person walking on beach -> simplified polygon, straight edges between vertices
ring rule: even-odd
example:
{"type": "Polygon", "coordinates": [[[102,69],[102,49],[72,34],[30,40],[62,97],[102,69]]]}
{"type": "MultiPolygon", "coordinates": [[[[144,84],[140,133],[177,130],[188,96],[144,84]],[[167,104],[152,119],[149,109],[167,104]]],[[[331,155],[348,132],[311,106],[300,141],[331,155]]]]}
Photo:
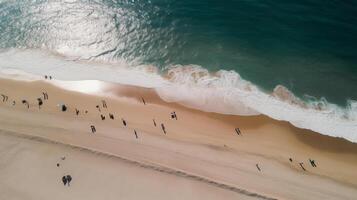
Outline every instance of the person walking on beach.
{"type": "Polygon", "coordinates": [[[176,119],[177,121],[177,116],[175,111],[171,113],[171,119],[176,119]]]}
{"type": "Polygon", "coordinates": [[[101,115],[101,119],[104,120],[105,120],[105,116],[103,115],[101,115]]]}
{"type": "Polygon", "coordinates": [[[153,119],[153,123],[155,127],[157,126],[155,120],[156,119],[153,119]]]}
{"type": "Polygon", "coordinates": [[[313,167],[317,167],[315,163],[315,160],[313,160],[309,159],[310,163],[312,166],[313,167]]]}
{"type": "Polygon", "coordinates": [[[256,167],[260,172],[261,170],[258,164],[256,164],[256,167]]]}
{"type": "Polygon", "coordinates": [[[161,127],[163,131],[165,135],[166,134],[166,130],[164,124],[162,122],[161,127]]]}
{"type": "Polygon", "coordinates": [[[103,108],[107,108],[107,105],[105,100],[102,100],[102,102],[103,108]]]}
{"type": "Polygon", "coordinates": [[[48,100],[48,96],[47,92],[42,92],[43,96],[44,96],[44,100],[48,100]]]}
{"type": "Polygon", "coordinates": [[[22,100],[22,104],[25,104],[29,110],[29,104],[27,100],[22,100]]]}
{"type": "Polygon", "coordinates": [[[41,109],[41,107],[43,104],[43,102],[41,98],[39,98],[37,99],[38,103],[39,109],[41,109]]]}
{"type": "Polygon", "coordinates": [[[76,108],[75,109],[76,115],[78,116],[80,111],[76,108]]]}
{"type": "Polygon", "coordinates": [[[109,115],[110,119],[114,120],[114,115],[111,113],[109,113],[109,115]]]}
{"type": "Polygon", "coordinates": [[[137,140],[138,138],[138,136],[136,130],[134,128],[134,133],[137,140]]]}
{"type": "Polygon", "coordinates": [[[241,132],[239,128],[235,128],[236,133],[239,135],[241,135],[241,132]]]}
{"type": "Polygon", "coordinates": [[[125,120],[123,119],[122,118],[122,122],[124,126],[127,126],[127,124],[125,120]]]}
{"type": "Polygon", "coordinates": [[[62,112],[65,112],[67,109],[67,107],[64,103],[61,107],[62,112]]]}
{"type": "Polygon", "coordinates": [[[91,125],[91,129],[92,133],[95,133],[96,131],[96,129],[94,125],[91,125]]]}
{"type": "Polygon", "coordinates": [[[300,162],[299,164],[301,168],[305,171],[306,171],[306,170],[303,165],[303,162],[300,162]]]}
{"type": "Polygon", "coordinates": [[[145,106],[146,104],[145,99],[142,97],[142,101],[145,106]]]}
{"type": "Polygon", "coordinates": [[[96,105],[96,109],[97,108],[100,113],[101,111],[100,106],[98,105],[96,105]]]}
{"type": "Polygon", "coordinates": [[[66,176],[66,177],[68,184],[69,187],[70,185],[70,181],[71,183],[72,177],[69,175],[66,176]]]}
{"type": "Polygon", "coordinates": [[[65,176],[63,176],[62,179],[63,184],[66,185],[67,183],[67,177],[65,176]]]}
{"type": "Polygon", "coordinates": [[[2,98],[3,98],[2,101],[4,102],[8,100],[8,96],[7,96],[3,94],[1,94],[2,98]]]}

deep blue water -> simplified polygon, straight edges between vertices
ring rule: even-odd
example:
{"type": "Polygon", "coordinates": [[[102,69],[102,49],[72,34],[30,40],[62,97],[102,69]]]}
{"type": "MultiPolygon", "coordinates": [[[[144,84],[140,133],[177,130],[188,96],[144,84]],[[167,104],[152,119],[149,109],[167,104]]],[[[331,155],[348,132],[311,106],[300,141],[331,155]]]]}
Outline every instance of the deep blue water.
{"type": "Polygon", "coordinates": [[[300,97],[307,95],[319,98],[324,97],[330,102],[345,106],[347,98],[357,100],[357,1],[317,0],[195,0],[153,0],[111,1],[107,0],[97,1],[84,0],[80,1],[24,1],[0,0],[0,48],[41,48],[56,52],[70,54],[85,59],[103,58],[112,60],[121,59],[159,66],[162,70],[171,65],[178,64],[185,65],[192,64],[199,65],[214,72],[220,69],[233,70],[237,72],[244,78],[256,84],[265,90],[271,91],[278,84],[284,85],[300,97]]]}

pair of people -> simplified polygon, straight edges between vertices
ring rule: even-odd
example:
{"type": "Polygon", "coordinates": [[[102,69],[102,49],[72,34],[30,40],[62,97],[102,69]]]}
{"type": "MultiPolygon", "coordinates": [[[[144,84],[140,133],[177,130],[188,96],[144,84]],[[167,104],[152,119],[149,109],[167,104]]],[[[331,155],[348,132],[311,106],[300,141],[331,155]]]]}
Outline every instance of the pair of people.
{"type": "Polygon", "coordinates": [[[67,176],[63,176],[62,179],[63,184],[66,185],[66,183],[69,187],[70,185],[70,181],[71,183],[72,177],[69,175],[65,175],[67,176]]]}
{"type": "Polygon", "coordinates": [[[93,133],[97,132],[96,131],[96,129],[94,125],[89,126],[91,127],[92,134],[93,133]]]}
{"type": "Polygon", "coordinates": [[[241,132],[239,128],[235,128],[235,130],[237,134],[237,135],[241,135],[241,132]]]}
{"type": "Polygon", "coordinates": [[[176,112],[172,112],[171,115],[171,119],[176,119],[177,121],[177,117],[176,112]]]}
{"type": "MultiPolygon", "coordinates": [[[[102,102],[102,104],[103,108],[107,108],[107,105],[105,100],[100,101],[102,102]]],[[[100,113],[101,111],[100,106],[98,105],[96,105],[96,109],[97,108],[100,113]]]]}
{"type": "Polygon", "coordinates": [[[8,101],[8,96],[4,95],[5,94],[1,94],[2,98],[3,98],[2,101],[4,102],[8,101]]]}
{"type": "MultiPolygon", "coordinates": [[[[114,120],[114,115],[110,113],[109,114],[109,118],[113,120],[114,120]]],[[[101,119],[104,120],[107,118],[105,116],[101,114],[101,119]]],[[[124,119],[123,121],[125,121],[124,119]]]]}

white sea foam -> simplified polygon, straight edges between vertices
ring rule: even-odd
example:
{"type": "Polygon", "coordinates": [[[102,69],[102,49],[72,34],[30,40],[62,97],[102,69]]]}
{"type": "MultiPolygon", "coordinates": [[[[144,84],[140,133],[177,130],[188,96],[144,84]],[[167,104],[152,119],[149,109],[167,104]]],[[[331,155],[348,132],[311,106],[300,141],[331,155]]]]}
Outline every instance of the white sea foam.
{"type": "Polygon", "coordinates": [[[55,79],[72,81],[79,80],[98,80],[138,86],[150,88],[154,88],[162,99],[169,102],[177,102],[189,107],[210,112],[237,115],[252,115],[263,114],[275,119],[287,121],[298,127],[312,130],[330,136],[344,138],[353,142],[357,142],[357,101],[349,100],[347,108],[342,108],[323,99],[318,100],[314,99],[306,103],[295,96],[283,86],[277,86],[271,94],[265,93],[252,83],[243,79],[236,72],[222,70],[212,74],[202,67],[193,65],[185,66],[171,66],[165,76],[158,75],[154,66],[145,66],[129,67],[124,61],[117,64],[107,64],[91,62],[72,61],[62,57],[38,50],[23,50],[14,49],[0,52],[0,69],[2,73],[11,74],[14,78],[19,74],[27,75],[31,74],[31,79],[41,78],[45,75],[52,75],[55,79]]]}
{"type": "Polygon", "coordinates": [[[48,52],[39,50],[27,50],[12,49],[0,52],[0,70],[4,73],[9,72],[13,72],[16,70],[21,70],[23,75],[27,74],[31,74],[35,77],[43,77],[46,75],[52,75],[55,79],[68,81],[85,80],[98,80],[110,82],[115,82],[124,84],[154,88],[161,86],[163,83],[163,78],[156,73],[152,72],[152,73],[140,66],[134,69],[133,68],[129,69],[127,65],[123,62],[112,64],[105,64],[98,62],[74,61],[61,56],[52,54],[48,52]]]}
{"type": "Polygon", "coordinates": [[[352,100],[348,102],[349,106],[346,108],[342,108],[322,100],[306,103],[297,98],[288,90],[282,86],[277,86],[272,95],[261,91],[258,87],[247,81],[242,79],[239,74],[233,71],[227,71],[221,70],[214,74],[209,74],[206,69],[196,66],[183,67],[182,65],[169,70],[169,78],[174,85],[158,89],[159,94],[164,100],[171,101],[177,101],[190,107],[197,108],[208,111],[230,114],[243,115],[253,115],[259,113],[264,114],[274,119],[288,121],[298,127],[312,130],[327,135],[335,137],[341,137],[357,143],[357,102],[352,100]]]}

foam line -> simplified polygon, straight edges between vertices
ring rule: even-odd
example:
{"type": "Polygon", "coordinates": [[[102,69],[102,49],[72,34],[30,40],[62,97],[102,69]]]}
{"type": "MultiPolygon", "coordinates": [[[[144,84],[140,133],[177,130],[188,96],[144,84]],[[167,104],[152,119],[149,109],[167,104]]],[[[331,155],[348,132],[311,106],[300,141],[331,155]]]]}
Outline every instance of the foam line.
{"type": "Polygon", "coordinates": [[[176,102],[188,107],[205,111],[225,114],[246,116],[263,114],[277,120],[287,121],[297,127],[312,130],[316,132],[334,137],[341,137],[353,142],[357,142],[357,101],[351,100],[347,102],[348,106],[344,108],[328,102],[324,99],[317,99],[307,102],[298,98],[284,86],[279,85],[270,93],[265,92],[249,81],[242,79],[237,72],[221,70],[213,74],[203,67],[193,65],[179,66],[170,66],[167,71],[159,73],[156,67],[149,65],[136,66],[122,61],[107,63],[92,61],[74,61],[62,56],[56,55],[40,50],[29,50],[9,49],[0,52],[0,71],[3,76],[20,79],[31,80],[41,79],[45,75],[52,75],[54,79],[67,81],[94,80],[131,85],[154,89],[162,99],[168,102],[176,102]]]}

